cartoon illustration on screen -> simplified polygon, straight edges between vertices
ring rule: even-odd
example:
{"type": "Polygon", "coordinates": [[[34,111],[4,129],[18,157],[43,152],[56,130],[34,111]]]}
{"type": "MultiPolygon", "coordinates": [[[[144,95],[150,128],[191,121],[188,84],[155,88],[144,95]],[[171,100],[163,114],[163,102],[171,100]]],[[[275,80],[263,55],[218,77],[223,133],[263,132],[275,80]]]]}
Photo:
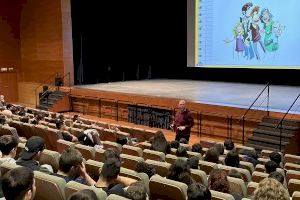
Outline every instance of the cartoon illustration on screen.
{"type": "Polygon", "coordinates": [[[236,42],[235,45],[234,52],[237,56],[238,59],[242,57],[247,60],[255,58],[260,61],[264,56],[264,54],[270,53],[278,51],[279,47],[279,37],[282,36],[285,26],[274,20],[274,16],[267,7],[262,9],[257,5],[254,6],[250,1],[242,6],[242,17],[239,17],[239,22],[235,23],[233,31],[234,39],[230,40],[224,40],[225,43],[230,43],[234,41],[236,42]]]}

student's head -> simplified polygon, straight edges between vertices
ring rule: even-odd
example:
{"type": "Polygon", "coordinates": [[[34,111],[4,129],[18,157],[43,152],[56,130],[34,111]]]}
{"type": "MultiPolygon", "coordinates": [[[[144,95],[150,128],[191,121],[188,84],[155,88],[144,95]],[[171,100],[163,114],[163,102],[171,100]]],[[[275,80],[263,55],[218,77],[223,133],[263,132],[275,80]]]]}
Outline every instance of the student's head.
{"type": "Polygon", "coordinates": [[[6,119],[4,115],[0,115],[0,125],[4,125],[6,121],[6,119]]]}
{"type": "Polygon", "coordinates": [[[228,166],[235,167],[239,167],[240,159],[238,154],[235,150],[231,150],[233,151],[228,152],[225,158],[225,164],[228,166]]]}
{"type": "Polygon", "coordinates": [[[104,153],[104,161],[106,161],[108,159],[114,158],[120,160],[120,155],[118,151],[116,150],[118,149],[108,148],[104,153]]]}
{"type": "Polygon", "coordinates": [[[127,198],[134,200],[146,200],[147,198],[147,193],[146,188],[143,182],[139,181],[135,182],[131,184],[130,184],[126,191],[126,194],[125,194],[127,198]]]}
{"type": "Polygon", "coordinates": [[[206,153],[204,160],[209,162],[218,163],[219,161],[219,152],[215,147],[211,147],[211,149],[210,147],[206,153]]]}
{"type": "Polygon", "coordinates": [[[281,155],[277,152],[272,152],[269,157],[270,157],[270,160],[275,162],[278,166],[280,166],[281,160],[281,155]]]}
{"type": "Polygon", "coordinates": [[[211,200],[211,193],[207,187],[199,183],[193,183],[189,185],[188,188],[187,192],[188,200],[211,200]]]}
{"type": "Polygon", "coordinates": [[[176,151],[176,156],[179,157],[187,157],[188,156],[186,148],[182,146],[180,146],[176,151]]]}
{"type": "Polygon", "coordinates": [[[72,122],[77,122],[75,121],[79,120],[79,116],[78,115],[74,115],[72,120],[74,121],[72,122]]]}
{"type": "Polygon", "coordinates": [[[195,143],[194,145],[193,143],[191,150],[192,152],[201,153],[202,154],[203,153],[202,150],[202,145],[201,147],[200,143],[195,143]]]}
{"type": "Polygon", "coordinates": [[[271,178],[273,178],[280,182],[282,185],[284,182],[284,176],[279,172],[275,171],[271,173],[270,173],[268,177],[271,178]]]}
{"type": "Polygon", "coordinates": [[[67,199],[69,200],[96,200],[98,199],[94,191],[89,189],[83,189],[85,190],[81,190],[74,193],[67,199]]]}
{"type": "Polygon", "coordinates": [[[150,149],[157,151],[164,152],[162,153],[167,153],[168,149],[169,147],[170,149],[170,147],[162,131],[157,131],[153,139],[150,149]]]}
{"type": "Polygon", "coordinates": [[[198,164],[199,166],[199,160],[200,160],[198,156],[193,156],[189,158],[188,157],[187,162],[191,169],[199,169],[198,164]]]}
{"type": "Polygon", "coordinates": [[[178,104],[178,108],[182,111],[184,111],[186,107],[186,103],[185,100],[180,100],[178,104]]]}
{"type": "Polygon", "coordinates": [[[124,135],[118,135],[116,143],[117,142],[119,144],[123,145],[122,146],[127,144],[128,140],[127,142],[127,137],[124,135]]]}
{"type": "Polygon", "coordinates": [[[105,161],[100,173],[100,177],[104,178],[106,181],[110,182],[116,180],[120,172],[121,163],[120,160],[119,160],[115,158],[110,158],[105,161]]]}
{"type": "Polygon", "coordinates": [[[61,155],[59,161],[59,169],[70,176],[75,177],[79,175],[79,168],[81,165],[83,161],[83,159],[82,155],[77,149],[73,148],[67,148],[61,155]]]}
{"type": "Polygon", "coordinates": [[[45,143],[44,139],[38,136],[31,136],[27,141],[25,145],[25,147],[21,153],[20,156],[23,160],[29,160],[34,159],[39,160],[41,153],[45,148],[45,143]]]}
{"type": "Polygon", "coordinates": [[[187,139],[183,138],[180,138],[179,143],[185,144],[189,144],[188,143],[187,139]]]}
{"type": "Polygon", "coordinates": [[[2,183],[2,187],[4,196],[6,200],[33,200],[35,195],[36,190],[34,177],[33,172],[33,171],[28,168],[24,167],[18,167],[9,171],[3,176],[2,183]]]}
{"type": "Polygon", "coordinates": [[[219,154],[219,155],[223,155],[224,153],[224,148],[223,144],[219,143],[217,143],[213,146],[218,150],[219,154]]]}
{"type": "Polygon", "coordinates": [[[215,169],[210,172],[208,181],[209,189],[225,193],[228,193],[229,191],[229,183],[227,179],[227,175],[225,171],[220,169],[215,169]]]}
{"type": "Polygon", "coordinates": [[[56,113],[51,113],[50,116],[52,119],[56,119],[56,113]]]}
{"type": "Polygon", "coordinates": [[[173,140],[175,141],[171,141],[170,144],[170,148],[174,148],[177,149],[178,148],[180,144],[179,145],[179,141],[173,140]]]}
{"type": "Polygon", "coordinates": [[[271,173],[275,171],[276,171],[276,169],[278,166],[276,162],[272,161],[269,161],[265,163],[265,165],[266,173],[270,174],[271,173]]]}
{"type": "Polygon", "coordinates": [[[179,175],[185,172],[190,173],[188,174],[192,173],[190,171],[190,166],[186,163],[188,162],[182,159],[177,159],[171,166],[169,170],[169,172],[167,178],[177,181],[179,181],[179,175]]]}
{"type": "Polygon", "coordinates": [[[228,173],[228,176],[236,178],[243,179],[243,178],[240,172],[235,169],[231,169],[228,173]]]}
{"type": "Polygon", "coordinates": [[[248,16],[246,17],[250,17],[250,12],[248,11],[252,11],[249,9],[254,5],[250,2],[247,3],[242,6],[242,14],[248,16]]]}
{"type": "Polygon", "coordinates": [[[156,169],[151,165],[150,165],[147,163],[143,161],[139,162],[138,161],[135,171],[139,173],[146,173],[150,179],[155,173],[156,175],[156,169]]]}
{"type": "Polygon", "coordinates": [[[16,155],[16,152],[18,144],[18,139],[15,137],[11,135],[4,135],[0,137],[0,151],[1,151],[3,155],[10,155],[13,159],[16,155]]]}
{"type": "Polygon", "coordinates": [[[21,117],[20,116],[20,121],[24,123],[29,123],[29,117],[25,116],[21,117]]]}
{"type": "Polygon", "coordinates": [[[56,127],[58,130],[62,130],[64,127],[64,122],[61,120],[56,120],[56,127]]]}
{"type": "Polygon", "coordinates": [[[232,140],[230,139],[226,139],[224,142],[224,146],[226,150],[230,150],[229,151],[234,149],[234,144],[232,140]]]}
{"type": "Polygon", "coordinates": [[[260,182],[257,188],[254,192],[253,199],[256,200],[266,199],[279,200],[288,200],[290,199],[288,191],[283,187],[283,185],[276,180],[272,178],[266,178],[260,182]]]}

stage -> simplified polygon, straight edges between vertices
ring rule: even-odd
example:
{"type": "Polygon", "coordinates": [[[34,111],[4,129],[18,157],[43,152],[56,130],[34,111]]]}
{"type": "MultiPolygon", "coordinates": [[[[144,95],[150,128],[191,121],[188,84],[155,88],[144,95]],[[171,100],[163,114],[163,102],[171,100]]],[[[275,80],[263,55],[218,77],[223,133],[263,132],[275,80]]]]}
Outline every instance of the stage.
{"type": "MultiPolygon", "coordinates": [[[[178,99],[184,99],[188,101],[197,103],[242,108],[248,108],[263,89],[265,85],[258,84],[238,83],[203,81],[185,80],[158,79],[154,80],[150,80],[128,81],[122,82],[102,83],[89,85],[75,86],[77,88],[119,93],[167,98],[178,99]]],[[[300,92],[300,87],[290,86],[270,85],[270,95],[269,110],[276,112],[286,112],[286,111],[300,92]]],[[[265,90],[254,106],[255,109],[265,110],[267,103],[267,90],[265,90]]],[[[294,112],[300,112],[296,105],[292,110],[294,112]]]]}

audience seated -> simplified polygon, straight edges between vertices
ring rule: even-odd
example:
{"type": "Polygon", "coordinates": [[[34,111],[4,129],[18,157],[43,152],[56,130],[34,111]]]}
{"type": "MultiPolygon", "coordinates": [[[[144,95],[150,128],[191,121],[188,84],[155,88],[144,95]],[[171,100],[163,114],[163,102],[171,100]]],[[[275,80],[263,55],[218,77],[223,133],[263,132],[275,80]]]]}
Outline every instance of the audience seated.
{"type": "Polygon", "coordinates": [[[232,140],[230,139],[226,139],[224,142],[224,148],[229,151],[233,150],[234,148],[234,144],[232,140]]]}
{"type": "Polygon", "coordinates": [[[264,199],[268,200],[288,200],[290,199],[288,191],[282,186],[283,185],[273,178],[266,178],[260,182],[257,188],[254,193],[253,198],[255,200],[260,200],[264,199]]]}
{"type": "Polygon", "coordinates": [[[205,161],[216,163],[219,163],[219,151],[214,147],[210,147],[212,148],[209,148],[205,155],[204,160],[205,161]]]}
{"type": "Polygon", "coordinates": [[[224,153],[224,148],[223,144],[219,143],[217,143],[213,146],[218,150],[219,154],[219,155],[223,155],[224,153]]]}
{"type": "Polygon", "coordinates": [[[61,155],[59,161],[59,169],[57,173],[52,175],[54,175],[63,178],[66,182],[73,181],[88,185],[92,185],[96,182],[87,174],[84,162],[83,163],[83,158],[81,154],[77,149],[73,148],[69,148],[64,151],[61,155]]]}
{"type": "Polygon", "coordinates": [[[225,158],[225,165],[233,167],[240,167],[240,159],[238,153],[234,150],[232,150],[228,152],[225,158]]]}
{"type": "Polygon", "coordinates": [[[192,182],[191,173],[190,168],[187,162],[187,161],[181,159],[177,159],[171,166],[168,173],[167,178],[172,180],[182,182],[187,184],[187,185],[192,182]]]}
{"type": "Polygon", "coordinates": [[[188,200],[211,200],[211,193],[208,188],[203,185],[199,183],[193,183],[189,185],[188,188],[187,192],[188,200]]]}
{"type": "Polygon", "coordinates": [[[179,141],[175,140],[173,141],[171,141],[170,144],[170,148],[174,148],[177,149],[178,148],[180,144],[179,141]]]}
{"type": "Polygon", "coordinates": [[[89,189],[83,189],[85,190],[78,191],[72,194],[68,199],[69,200],[96,200],[98,199],[94,191],[93,191],[89,189]]]}
{"type": "Polygon", "coordinates": [[[236,169],[232,169],[228,172],[228,176],[236,178],[243,179],[242,174],[238,171],[236,169]]]}
{"type": "Polygon", "coordinates": [[[281,168],[281,159],[282,161],[281,155],[277,152],[272,152],[269,157],[270,157],[270,160],[275,162],[279,168],[280,166],[281,168]]]}
{"type": "Polygon", "coordinates": [[[280,182],[282,185],[284,182],[284,176],[280,173],[276,171],[274,171],[270,173],[268,177],[271,178],[273,178],[280,182]]]}
{"type": "Polygon", "coordinates": [[[166,154],[169,154],[170,152],[170,146],[165,137],[162,131],[157,131],[153,139],[150,149],[153,150],[162,152],[166,154]]]}
{"type": "Polygon", "coordinates": [[[252,163],[254,167],[258,164],[260,164],[260,162],[258,160],[258,156],[256,152],[248,149],[240,149],[239,152],[239,154],[244,155],[244,156],[243,160],[248,162],[252,163]]]}
{"type": "MultiPolygon", "coordinates": [[[[187,157],[188,156],[186,148],[182,146],[180,146],[176,151],[176,156],[179,157],[187,157]]],[[[180,138],[183,139],[185,138],[180,138]]]]}
{"type": "Polygon", "coordinates": [[[276,162],[273,161],[269,161],[265,163],[265,167],[266,173],[270,174],[271,173],[275,171],[276,171],[276,169],[278,166],[276,162]]]}
{"type": "Polygon", "coordinates": [[[155,173],[156,175],[156,169],[151,165],[145,162],[138,162],[136,167],[135,171],[139,173],[143,173],[147,174],[150,179],[155,173]]]}
{"type": "Polygon", "coordinates": [[[230,192],[229,183],[227,179],[227,175],[225,171],[220,169],[215,169],[210,172],[208,182],[209,189],[214,190],[219,192],[228,193],[230,192]]]}
{"type": "Polygon", "coordinates": [[[6,103],[4,95],[0,95],[0,107],[5,107],[6,105],[6,103]]]}
{"type": "Polygon", "coordinates": [[[139,181],[138,181],[128,185],[130,186],[126,189],[125,196],[130,199],[135,200],[146,200],[148,199],[147,192],[146,188],[143,182],[139,181]]]}
{"type": "Polygon", "coordinates": [[[26,167],[19,167],[9,171],[3,176],[2,183],[2,187],[4,196],[6,200],[33,200],[36,192],[36,188],[35,183],[33,171],[26,167]]]}
{"type": "Polygon", "coordinates": [[[109,159],[114,158],[119,160],[120,162],[120,154],[117,149],[114,149],[111,148],[107,149],[104,153],[104,162],[109,159]]]}
{"type": "Polygon", "coordinates": [[[185,144],[189,144],[188,143],[187,139],[183,138],[182,137],[179,141],[179,143],[185,144]]]}
{"type": "MultiPolygon", "coordinates": [[[[64,124],[63,120],[57,120],[56,122],[56,126],[58,130],[60,130],[64,140],[74,142],[78,142],[78,138],[70,133],[68,131],[65,125],[64,124]]],[[[60,116],[62,116],[61,114],[60,116]]]]}
{"type": "Polygon", "coordinates": [[[74,115],[72,119],[73,123],[84,123],[80,120],[80,116],[78,115],[74,115]]]}
{"type": "Polygon", "coordinates": [[[199,169],[199,162],[200,158],[197,156],[193,156],[189,158],[188,157],[187,162],[191,169],[199,169]]]}
{"type": "Polygon", "coordinates": [[[102,143],[101,143],[98,131],[95,129],[85,129],[82,134],[78,135],[78,140],[81,144],[98,148],[103,147],[102,143]]]}
{"type": "Polygon", "coordinates": [[[192,152],[201,153],[203,155],[202,147],[200,143],[195,143],[194,145],[193,143],[191,150],[192,152]]]}
{"type": "Polygon", "coordinates": [[[15,137],[11,135],[4,135],[0,137],[0,151],[2,152],[2,156],[0,159],[0,164],[5,163],[3,162],[16,163],[16,160],[14,159],[16,155],[18,143],[18,139],[15,137]]]}

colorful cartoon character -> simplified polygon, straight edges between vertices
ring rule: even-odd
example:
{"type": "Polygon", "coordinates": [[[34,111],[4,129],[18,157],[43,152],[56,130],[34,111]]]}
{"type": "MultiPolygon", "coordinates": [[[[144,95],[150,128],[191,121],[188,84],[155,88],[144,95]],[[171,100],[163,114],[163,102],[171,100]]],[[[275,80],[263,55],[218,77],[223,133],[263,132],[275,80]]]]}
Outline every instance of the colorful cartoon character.
{"type": "Polygon", "coordinates": [[[237,54],[238,58],[239,57],[243,54],[244,50],[245,47],[244,42],[243,36],[244,32],[243,26],[241,22],[238,22],[234,27],[233,31],[234,37],[232,40],[227,39],[223,41],[226,43],[230,43],[234,41],[235,41],[235,46],[234,50],[237,54]]]}
{"type": "Polygon", "coordinates": [[[251,30],[253,44],[254,50],[257,60],[260,60],[260,55],[257,48],[258,44],[259,43],[264,53],[266,52],[265,47],[261,39],[260,29],[259,25],[260,19],[259,10],[259,6],[256,6],[252,9],[251,14],[252,22],[250,26],[250,30],[251,30]]]}
{"type": "Polygon", "coordinates": [[[243,17],[240,18],[240,22],[242,23],[244,31],[243,35],[244,45],[245,45],[244,48],[245,52],[244,57],[248,58],[246,59],[251,59],[254,57],[253,44],[252,46],[251,36],[250,25],[251,13],[251,9],[250,9],[253,5],[250,1],[242,6],[242,13],[243,17]]]}

